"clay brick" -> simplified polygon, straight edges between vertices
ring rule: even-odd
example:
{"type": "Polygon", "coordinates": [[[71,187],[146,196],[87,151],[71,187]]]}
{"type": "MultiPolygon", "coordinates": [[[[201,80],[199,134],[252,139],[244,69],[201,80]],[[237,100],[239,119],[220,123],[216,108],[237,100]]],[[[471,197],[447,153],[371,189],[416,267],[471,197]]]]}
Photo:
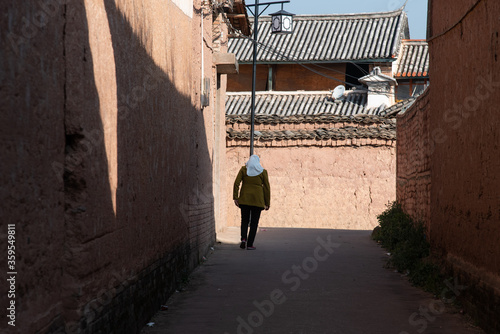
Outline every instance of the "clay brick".
{"type": "MultiPolygon", "coordinates": [[[[302,140],[297,146],[271,147],[259,151],[263,165],[268,171],[271,185],[273,209],[264,213],[261,219],[262,226],[277,227],[289,226],[292,221],[294,227],[326,228],[371,229],[377,224],[376,215],[385,210],[387,202],[395,199],[395,148],[383,149],[367,146],[356,148],[341,146],[334,146],[334,141],[302,140]],[[312,204],[303,207],[295,205],[305,198],[312,204]],[[352,189],[363,189],[354,196],[352,189]],[[299,222],[294,222],[294,215],[301,218],[299,222]],[[356,210],[353,204],[356,202],[360,209],[356,210]],[[366,161],[370,164],[360,164],[359,161],[366,161]]],[[[230,149],[227,153],[229,175],[233,175],[227,186],[230,190],[238,167],[244,162],[241,158],[246,151],[230,149]]],[[[229,226],[239,226],[239,213],[231,202],[227,202],[228,222],[229,226]]]]}
{"type": "MultiPolygon", "coordinates": [[[[18,286],[30,293],[18,293],[16,301],[18,308],[16,327],[12,333],[131,333],[142,327],[174,290],[182,273],[191,271],[215,240],[215,214],[212,201],[194,209],[190,205],[204,193],[213,198],[212,152],[217,148],[242,143],[226,139],[223,110],[214,110],[215,102],[201,111],[199,91],[201,54],[199,2],[195,2],[192,19],[171,2],[158,2],[154,11],[132,5],[119,7],[114,3],[76,1],[69,6],[61,6],[42,29],[36,29],[37,37],[23,41],[21,58],[10,47],[2,51],[2,59],[11,66],[17,77],[2,83],[2,95],[15,97],[9,107],[14,113],[2,110],[2,134],[12,127],[12,144],[2,149],[2,175],[13,175],[1,180],[5,191],[14,195],[13,199],[5,202],[5,222],[18,223],[19,243],[18,272],[27,274],[19,276],[18,286]],[[146,49],[142,36],[153,36],[169,43],[151,43],[146,49]],[[47,112],[31,117],[40,105],[40,100],[47,112]]],[[[13,25],[8,28],[6,19],[0,22],[1,30],[21,34],[19,22],[30,13],[42,12],[38,2],[21,2],[1,7],[13,25]]],[[[204,46],[205,77],[216,78],[210,49],[212,15],[207,15],[205,37],[209,45],[204,46]]],[[[216,159],[225,164],[224,150],[216,159]]],[[[212,79],[211,91],[215,93],[217,81],[212,79]]],[[[227,37],[227,28],[223,24],[219,29],[227,37]]]]}

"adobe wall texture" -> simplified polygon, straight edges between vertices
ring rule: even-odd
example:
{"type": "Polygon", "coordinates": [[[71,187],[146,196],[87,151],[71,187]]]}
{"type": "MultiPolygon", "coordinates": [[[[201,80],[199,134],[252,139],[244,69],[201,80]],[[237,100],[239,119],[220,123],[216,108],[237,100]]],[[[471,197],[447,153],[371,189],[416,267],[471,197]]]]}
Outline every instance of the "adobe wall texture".
{"type": "MultiPolygon", "coordinates": [[[[213,172],[212,164],[216,139],[213,88],[210,106],[200,110],[201,77],[216,78],[211,58],[212,16],[208,10],[204,22],[205,43],[201,42],[199,1],[195,1],[191,17],[171,2],[126,0],[104,1],[63,0],[42,2],[0,3],[2,37],[8,44],[0,49],[1,98],[2,102],[1,123],[1,248],[6,249],[7,223],[16,224],[16,327],[8,327],[11,333],[94,333],[98,332],[135,333],[145,324],[187,273],[194,267],[215,239],[213,172]]],[[[2,293],[0,307],[5,311],[10,300],[2,293]]],[[[7,291],[5,276],[0,283],[0,291],[7,291]]],[[[6,258],[1,256],[0,267],[6,268],[6,258]]],[[[5,330],[6,322],[2,321],[0,332],[5,330]]]]}
{"type": "MultiPolygon", "coordinates": [[[[457,27],[446,34],[430,41],[431,62],[434,74],[432,79],[434,87],[441,87],[430,92],[432,110],[429,120],[430,131],[441,131],[442,143],[437,144],[431,157],[432,181],[431,193],[432,238],[437,248],[465,259],[500,276],[500,263],[490,254],[500,254],[500,245],[497,241],[500,234],[500,212],[499,207],[500,171],[500,141],[498,107],[500,100],[500,63],[498,46],[500,42],[499,31],[497,24],[500,13],[500,4],[496,1],[482,1],[457,27]],[[474,68],[463,64],[477,64],[474,68]],[[462,78],[470,78],[466,82],[462,78]]],[[[454,22],[470,7],[470,1],[457,1],[457,6],[451,10],[438,2],[433,2],[432,11],[433,18],[431,35],[437,35],[454,22]]]]}
{"type": "MultiPolygon", "coordinates": [[[[331,79],[314,73],[300,65],[294,64],[275,64],[273,65],[257,65],[256,80],[256,91],[274,90],[279,91],[295,91],[299,90],[314,91],[324,91],[333,90],[336,86],[335,82],[331,79]],[[269,70],[270,66],[272,70],[273,88],[269,89],[268,84],[269,70]]],[[[252,64],[240,64],[240,73],[228,75],[228,91],[238,92],[251,91],[252,87],[252,64]]],[[[332,70],[329,75],[343,82],[346,78],[345,74],[346,68],[346,64],[322,64],[322,67],[327,68],[332,70]]]]}
{"type": "Polygon", "coordinates": [[[222,232],[227,226],[227,192],[224,188],[227,182],[228,175],[227,172],[226,148],[225,106],[227,79],[227,75],[219,75],[219,84],[217,97],[217,101],[215,102],[216,110],[215,116],[216,118],[215,127],[216,141],[214,145],[214,151],[213,156],[215,157],[213,161],[214,171],[214,204],[216,228],[216,233],[222,232]]]}
{"type": "Polygon", "coordinates": [[[330,77],[337,79],[338,81],[333,80],[324,76],[319,75],[304,67],[296,64],[282,64],[273,66],[273,79],[274,85],[273,90],[280,91],[295,91],[299,90],[314,91],[324,91],[333,90],[341,82],[346,81],[346,64],[322,64],[322,71],[326,71],[330,77]]]}
{"type": "MultiPolygon", "coordinates": [[[[213,188],[215,227],[216,233],[220,232],[226,228],[226,192],[223,187],[226,181],[227,174],[226,169],[225,138],[226,134],[225,121],[225,105],[227,82],[227,75],[223,74],[217,73],[217,69],[214,65],[212,78],[213,88],[213,106],[214,110],[213,115],[213,135],[214,141],[213,148],[211,155],[213,170],[213,188]]],[[[225,18],[221,13],[215,18],[212,30],[214,52],[218,52],[223,53],[227,52],[228,38],[228,27],[225,23],[225,18]]]]}
{"type": "MultiPolygon", "coordinates": [[[[19,274],[16,280],[16,328],[10,328],[13,332],[28,333],[29,323],[25,322],[23,332],[20,320],[23,316],[40,326],[50,323],[48,319],[39,319],[39,314],[45,314],[46,318],[54,319],[61,311],[63,304],[61,287],[64,281],[61,262],[65,255],[64,188],[63,182],[56,176],[51,166],[54,161],[64,161],[64,112],[65,96],[64,91],[65,65],[61,58],[64,53],[64,46],[60,40],[64,34],[64,23],[61,10],[44,29],[43,34],[32,22],[38,9],[34,2],[24,2],[11,5],[3,1],[0,5],[2,40],[0,63],[1,82],[0,97],[2,102],[0,115],[1,123],[0,195],[1,203],[0,216],[1,220],[0,243],[3,254],[0,258],[0,267],[7,268],[5,253],[7,249],[7,224],[16,224],[16,258],[15,269],[19,274]],[[32,301],[30,306],[25,305],[28,298],[32,301]],[[29,20],[29,24],[23,23],[23,17],[29,20]],[[61,38],[49,38],[43,36],[56,36],[61,38]],[[7,30],[13,33],[6,37],[7,30]],[[35,290],[36,285],[44,288],[35,290]]],[[[5,268],[0,279],[0,307],[4,313],[11,299],[7,298],[7,277],[5,268]]],[[[3,313],[0,331],[6,331],[8,318],[3,313]]]]}
{"type": "MultiPolygon", "coordinates": [[[[252,65],[244,64],[239,64],[239,74],[230,74],[227,76],[228,84],[228,91],[238,92],[247,91],[251,91],[252,87],[252,65]]],[[[269,70],[269,65],[257,65],[256,78],[256,91],[263,91],[267,90],[269,70]]]]}
{"type": "Polygon", "coordinates": [[[429,115],[430,111],[429,96],[429,88],[412,106],[402,114],[398,115],[397,120],[397,129],[398,139],[396,145],[397,160],[396,173],[396,197],[398,202],[401,203],[403,210],[409,214],[417,220],[425,223],[429,232],[430,214],[430,189],[431,185],[429,141],[429,115]]]}
{"type": "Polygon", "coordinates": [[[430,56],[432,89],[429,94],[430,108],[427,124],[428,128],[431,178],[430,197],[430,239],[433,251],[442,257],[448,270],[467,288],[461,295],[467,312],[475,317],[480,325],[489,333],[500,333],[500,263],[497,258],[500,253],[500,210],[499,205],[500,171],[500,118],[497,113],[500,100],[500,60],[498,18],[500,14],[500,2],[492,0],[475,1],[461,0],[457,1],[430,1],[429,8],[430,15],[428,37],[430,56]]]}
{"type": "MultiPolygon", "coordinates": [[[[271,209],[262,213],[260,226],[275,227],[323,228],[366,230],[374,228],[377,224],[376,216],[385,210],[387,203],[395,199],[395,155],[394,142],[380,142],[380,146],[368,144],[358,146],[330,144],[325,143],[323,148],[320,141],[314,140],[318,146],[304,146],[302,142],[284,141],[275,146],[268,146],[264,144],[256,144],[255,153],[260,156],[263,167],[268,170],[271,188],[271,209]]],[[[249,158],[249,147],[242,142],[229,141],[227,150],[228,176],[227,188],[229,193],[228,209],[228,226],[240,226],[240,212],[232,200],[233,182],[239,170],[249,158]]]]}

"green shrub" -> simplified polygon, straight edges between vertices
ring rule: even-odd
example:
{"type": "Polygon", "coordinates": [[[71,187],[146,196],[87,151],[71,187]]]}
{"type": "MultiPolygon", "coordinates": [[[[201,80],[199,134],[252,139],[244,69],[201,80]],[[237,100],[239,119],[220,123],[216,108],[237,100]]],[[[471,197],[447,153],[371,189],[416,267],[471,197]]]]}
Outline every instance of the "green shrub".
{"type": "Polygon", "coordinates": [[[376,240],[380,242],[382,246],[391,252],[395,250],[399,243],[406,240],[413,224],[412,218],[403,211],[400,204],[395,202],[388,206],[388,209],[377,217],[379,222],[380,229],[376,240]]]}
{"type": "Polygon", "coordinates": [[[395,245],[393,251],[393,255],[391,259],[391,263],[402,272],[410,271],[410,274],[418,265],[420,260],[429,256],[429,251],[430,247],[425,237],[423,225],[419,224],[414,224],[410,223],[400,230],[400,238],[395,245]]]}
{"type": "Polygon", "coordinates": [[[374,231],[372,238],[377,241],[392,254],[388,264],[396,268],[399,272],[407,274],[412,284],[419,286],[430,292],[438,292],[442,284],[442,278],[438,267],[432,263],[429,258],[430,254],[430,247],[425,234],[425,229],[422,223],[416,222],[407,214],[402,209],[400,203],[394,202],[388,206],[388,209],[378,216],[379,225],[374,231]]]}
{"type": "Polygon", "coordinates": [[[441,273],[438,266],[433,263],[427,259],[422,259],[410,274],[410,281],[413,285],[421,287],[425,290],[439,296],[444,288],[444,278],[441,273]]]}

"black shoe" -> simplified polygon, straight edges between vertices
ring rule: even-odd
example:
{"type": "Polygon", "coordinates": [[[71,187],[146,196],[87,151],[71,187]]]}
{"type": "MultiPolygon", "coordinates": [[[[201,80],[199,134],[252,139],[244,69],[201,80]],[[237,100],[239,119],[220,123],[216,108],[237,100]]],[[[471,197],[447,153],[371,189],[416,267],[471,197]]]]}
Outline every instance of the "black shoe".
{"type": "Polygon", "coordinates": [[[246,240],[242,240],[240,246],[241,249],[245,249],[246,244],[246,240]]]}

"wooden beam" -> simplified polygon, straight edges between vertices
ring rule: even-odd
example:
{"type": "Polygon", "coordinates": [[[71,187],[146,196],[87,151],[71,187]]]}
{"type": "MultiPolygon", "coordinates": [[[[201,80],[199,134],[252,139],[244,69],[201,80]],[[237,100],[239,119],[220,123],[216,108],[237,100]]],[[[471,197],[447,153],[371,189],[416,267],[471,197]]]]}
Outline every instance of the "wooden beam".
{"type": "Polygon", "coordinates": [[[216,65],[217,69],[217,73],[224,74],[235,74],[239,73],[239,65],[237,60],[235,54],[231,53],[214,53],[213,56],[213,63],[216,65]]]}

